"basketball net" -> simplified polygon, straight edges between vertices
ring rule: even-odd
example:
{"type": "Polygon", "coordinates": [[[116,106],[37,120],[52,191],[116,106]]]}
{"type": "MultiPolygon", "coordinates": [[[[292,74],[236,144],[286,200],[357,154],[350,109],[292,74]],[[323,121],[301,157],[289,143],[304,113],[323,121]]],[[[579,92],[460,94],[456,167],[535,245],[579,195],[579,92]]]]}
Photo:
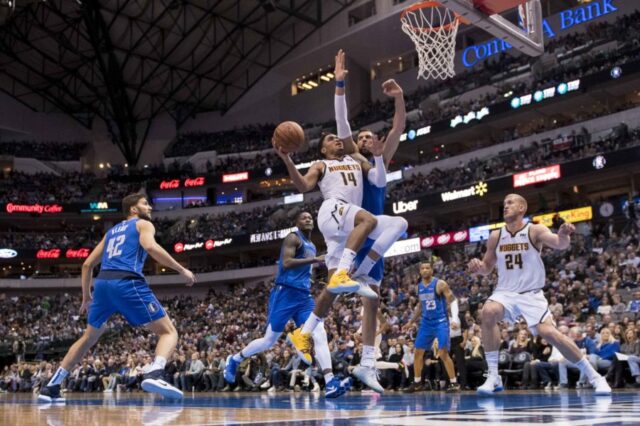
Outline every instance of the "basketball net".
{"type": "Polygon", "coordinates": [[[419,72],[417,78],[430,79],[445,79],[453,77],[455,73],[454,69],[455,45],[460,19],[455,13],[436,2],[427,1],[415,4],[404,10],[401,15],[402,30],[413,40],[419,59],[419,72]]]}

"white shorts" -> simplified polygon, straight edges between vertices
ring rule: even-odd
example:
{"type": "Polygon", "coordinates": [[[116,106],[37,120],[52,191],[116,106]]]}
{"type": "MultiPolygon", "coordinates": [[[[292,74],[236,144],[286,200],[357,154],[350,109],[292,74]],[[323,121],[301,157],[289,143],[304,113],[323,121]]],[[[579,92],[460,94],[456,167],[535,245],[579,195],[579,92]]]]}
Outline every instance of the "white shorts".
{"type": "Polygon", "coordinates": [[[499,291],[492,294],[489,299],[502,305],[505,311],[504,320],[511,323],[515,323],[520,315],[524,318],[533,335],[537,334],[537,325],[543,322],[550,313],[548,306],[548,302],[545,297],[542,290],[537,290],[529,292],[522,293],[503,291],[499,291]]]}
{"type": "Polygon", "coordinates": [[[328,270],[336,269],[339,263],[348,236],[354,228],[355,220],[356,215],[362,208],[353,204],[349,204],[335,199],[328,199],[323,202],[319,210],[317,220],[319,229],[323,235],[327,248],[327,253],[325,257],[325,261],[328,270]]]}

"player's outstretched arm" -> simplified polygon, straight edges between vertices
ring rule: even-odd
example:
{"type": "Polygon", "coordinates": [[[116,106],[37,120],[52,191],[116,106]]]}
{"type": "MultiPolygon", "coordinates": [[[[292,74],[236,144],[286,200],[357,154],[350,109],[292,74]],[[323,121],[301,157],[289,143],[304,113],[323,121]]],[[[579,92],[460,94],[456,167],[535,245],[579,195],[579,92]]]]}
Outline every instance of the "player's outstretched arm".
{"type": "Polygon", "coordinates": [[[81,278],[82,290],[82,302],[80,310],[81,314],[88,310],[88,308],[92,300],[91,289],[91,284],[94,267],[100,263],[102,254],[104,249],[104,244],[105,238],[103,237],[99,244],[93,250],[85,261],[82,266],[81,278]]]}
{"type": "Polygon", "coordinates": [[[195,275],[189,270],[185,268],[179,263],[163,248],[155,241],[155,228],[153,224],[146,220],[139,220],[136,225],[138,231],[140,235],[140,244],[154,260],[164,266],[174,270],[184,277],[187,282],[187,286],[192,286],[196,281],[195,275]]]}
{"type": "Polygon", "coordinates": [[[368,181],[373,185],[380,188],[386,187],[387,182],[385,162],[383,158],[384,144],[384,138],[379,139],[376,134],[373,134],[373,143],[371,148],[371,152],[374,157],[374,165],[372,168],[369,161],[365,159],[362,155],[358,154],[354,158],[359,160],[364,172],[366,173],[368,181]],[[363,160],[360,160],[361,156],[363,160]]]}
{"type": "Polygon", "coordinates": [[[302,259],[296,259],[295,256],[296,250],[300,247],[301,243],[300,238],[294,233],[290,233],[285,239],[283,243],[283,261],[282,265],[284,269],[292,269],[301,266],[313,264],[318,264],[324,262],[324,256],[314,257],[306,257],[302,259]]]}
{"type": "Polygon", "coordinates": [[[283,161],[291,178],[293,183],[301,193],[305,193],[314,189],[323,171],[324,163],[320,162],[317,162],[312,165],[304,176],[299,171],[295,166],[289,154],[285,152],[274,144],[276,143],[272,141],[276,153],[283,161]]]}
{"type": "Polygon", "coordinates": [[[436,289],[438,293],[444,295],[447,302],[448,308],[450,315],[450,320],[453,329],[457,329],[460,325],[458,301],[446,282],[447,281],[439,280],[436,289]]]}
{"type": "Polygon", "coordinates": [[[532,242],[538,246],[541,244],[548,247],[559,250],[565,250],[570,246],[571,240],[571,236],[575,230],[574,224],[569,223],[563,223],[558,230],[557,234],[553,234],[549,228],[544,225],[540,224],[533,225],[530,230],[532,242]]]}
{"type": "Polygon", "coordinates": [[[399,146],[401,134],[404,132],[406,124],[406,108],[402,89],[398,83],[395,80],[391,79],[386,81],[382,84],[383,93],[386,95],[394,98],[395,110],[392,127],[386,138],[383,155],[386,169],[388,169],[389,165],[399,146]]]}
{"type": "Polygon", "coordinates": [[[359,152],[356,144],[354,140],[348,119],[348,112],[346,98],[345,81],[348,71],[345,67],[346,60],[344,51],[340,49],[335,58],[335,67],[334,72],[336,83],[336,87],[334,99],[334,105],[337,130],[337,136],[343,141],[345,153],[349,155],[359,152]]]}
{"type": "Polygon", "coordinates": [[[421,316],[422,308],[420,301],[418,301],[417,308],[413,315],[411,319],[406,325],[402,327],[402,331],[405,332],[409,331],[413,326],[417,323],[421,316]]]}
{"type": "Polygon", "coordinates": [[[471,273],[477,273],[483,275],[488,275],[493,269],[496,263],[497,259],[495,251],[498,243],[499,235],[499,231],[494,230],[490,235],[487,244],[487,249],[485,254],[483,260],[475,258],[471,260],[468,264],[468,268],[471,273]]]}

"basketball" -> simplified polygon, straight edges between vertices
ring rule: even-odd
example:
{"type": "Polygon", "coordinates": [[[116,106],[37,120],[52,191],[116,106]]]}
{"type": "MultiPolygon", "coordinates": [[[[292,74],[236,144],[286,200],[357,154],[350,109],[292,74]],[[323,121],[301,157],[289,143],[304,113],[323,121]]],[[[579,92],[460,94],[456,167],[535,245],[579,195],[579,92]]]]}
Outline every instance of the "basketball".
{"type": "Polygon", "coordinates": [[[276,128],[273,135],[273,140],[275,145],[288,153],[298,152],[302,147],[305,141],[305,136],[303,128],[296,122],[292,121],[286,121],[279,124],[276,128]]]}

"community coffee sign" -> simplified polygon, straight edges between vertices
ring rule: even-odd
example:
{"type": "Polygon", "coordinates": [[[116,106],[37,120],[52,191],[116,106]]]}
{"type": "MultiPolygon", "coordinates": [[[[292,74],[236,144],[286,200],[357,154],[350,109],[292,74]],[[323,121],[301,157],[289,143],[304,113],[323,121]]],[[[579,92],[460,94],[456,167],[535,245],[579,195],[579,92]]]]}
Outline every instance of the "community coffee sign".
{"type": "Polygon", "coordinates": [[[16,204],[10,203],[5,206],[5,211],[10,214],[19,213],[25,213],[48,214],[55,214],[62,213],[64,209],[62,205],[56,204],[16,204]]]}

